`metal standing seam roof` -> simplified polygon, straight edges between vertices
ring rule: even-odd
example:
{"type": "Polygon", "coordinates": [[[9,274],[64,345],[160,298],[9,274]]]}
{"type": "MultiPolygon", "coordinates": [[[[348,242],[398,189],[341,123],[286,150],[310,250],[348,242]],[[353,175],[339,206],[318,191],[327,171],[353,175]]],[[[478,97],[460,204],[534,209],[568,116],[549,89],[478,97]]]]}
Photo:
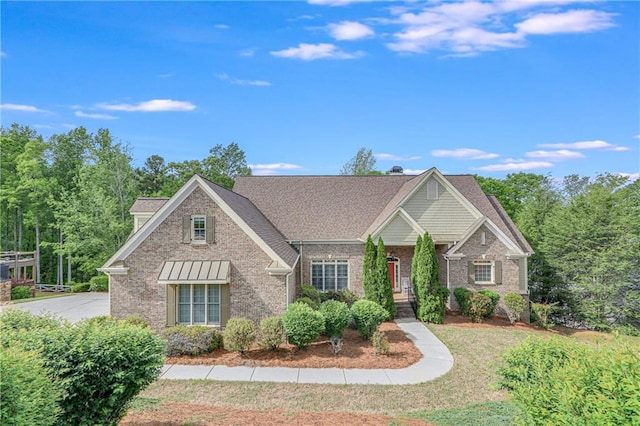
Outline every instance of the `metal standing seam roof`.
{"type": "Polygon", "coordinates": [[[195,284],[202,283],[216,284],[229,283],[230,277],[230,261],[166,261],[163,266],[158,278],[158,283],[168,284],[191,283],[195,284]]]}

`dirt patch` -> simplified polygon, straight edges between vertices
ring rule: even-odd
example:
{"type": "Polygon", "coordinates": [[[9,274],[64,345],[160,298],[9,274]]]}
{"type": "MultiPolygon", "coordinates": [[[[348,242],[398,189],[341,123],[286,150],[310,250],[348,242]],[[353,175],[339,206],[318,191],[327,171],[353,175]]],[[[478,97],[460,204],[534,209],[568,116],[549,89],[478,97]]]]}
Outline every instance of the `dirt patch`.
{"type": "Polygon", "coordinates": [[[243,356],[234,352],[228,352],[220,349],[208,354],[195,357],[190,356],[170,357],[165,361],[168,364],[206,365],[291,367],[295,368],[352,368],[375,369],[395,369],[407,367],[415,363],[422,358],[422,354],[395,323],[387,322],[380,325],[380,329],[388,338],[391,352],[389,356],[376,355],[370,341],[364,340],[356,330],[346,329],[342,351],[336,356],[331,353],[330,344],[324,336],[304,350],[299,350],[294,346],[286,344],[276,351],[267,351],[254,347],[243,356]]]}
{"type": "Polygon", "coordinates": [[[300,425],[360,425],[384,425],[391,424],[407,426],[430,425],[426,422],[416,419],[398,418],[377,414],[362,414],[338,412],[289,412],[282,410],[270,410],[264,411],[239,409],[227,407],[220,407],[181,403],[166,403],[154,410],[149,410],[141,412],[129,412],[119,425],[138,426],[179,426],[188,424],[193,426],[210,425],[281,425],[285,426],[300,425]]]}

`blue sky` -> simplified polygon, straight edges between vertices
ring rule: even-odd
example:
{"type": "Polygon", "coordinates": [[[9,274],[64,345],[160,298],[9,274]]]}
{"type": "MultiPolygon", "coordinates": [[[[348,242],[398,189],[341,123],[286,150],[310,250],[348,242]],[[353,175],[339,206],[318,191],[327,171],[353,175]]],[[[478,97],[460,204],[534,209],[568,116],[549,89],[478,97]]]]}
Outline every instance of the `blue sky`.
{"type": "Polygon", "coordinates": [[[590,176],[604,172],[638,175],[640,167],[640,2],[519,1],[487,2],[377,2],[338,0],[314,0],[307,2],[1,2],[1,120],[3,127],[15,122],[33,127],[45,137],[81,125],[92,131],[104,127],[130,146],[137,166],[153,153],[163,156],[167,162],[205,158],[213,145],[238,142],[255,174],[335,174],[362,147],[371,148],[382,172],[401,164],[409,174],[435,166],[444,173],[470,173],[498,177],[521,171],[562,176],[575,173],[590,176]]]}

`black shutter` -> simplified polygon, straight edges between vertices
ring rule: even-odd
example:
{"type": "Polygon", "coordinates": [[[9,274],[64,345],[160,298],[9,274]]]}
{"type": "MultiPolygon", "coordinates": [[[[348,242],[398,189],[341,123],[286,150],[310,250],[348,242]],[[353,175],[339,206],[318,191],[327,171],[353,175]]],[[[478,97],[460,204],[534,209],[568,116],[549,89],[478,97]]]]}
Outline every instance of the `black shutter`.
{"type": "Polygon", "coordinates": [[[190,243],[191,241],[191,216],[187,215],[183,215],[182,226],[182,242],[185,243],[190,243]]]}

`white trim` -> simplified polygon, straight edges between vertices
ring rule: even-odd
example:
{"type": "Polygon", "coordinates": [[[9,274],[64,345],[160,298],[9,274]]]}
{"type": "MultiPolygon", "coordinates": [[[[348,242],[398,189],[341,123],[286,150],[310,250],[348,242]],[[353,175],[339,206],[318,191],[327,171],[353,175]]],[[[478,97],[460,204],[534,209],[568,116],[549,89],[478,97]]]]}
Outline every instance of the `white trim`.
{"type": "MultiPolygon", "coordinates": [[[[425,231],[402,207],[398,207],[395,211],[386,218],[382,223],[371,235],[373,240],[377,240],[387,227],[398,217],[402,219],[419,235],[424,235],[425,231]]],[[[385,243],[385,245],[401,245],[399,244],[394,244],[390,241],[385,243]]],[[[410,245],[415,245],[415,243],[411,243],[410,245]]]]}
{"type": "Polygon", "coordinates": [[[191,244],[206,244],[207,242],[206,238],[207,234],[207,228],[206,224],[207,220],[207,216],[202,214],[191,214],[190,228],[191,244]],[[203,238],[195,239],[195,231],[196,233],[195,225],[196,219],[201,219],[204,225],[202,229],[204,232],[203,238]]]}
{"type": "Polygon", "coordinates": [[[128,273],[129,267],[103,267],[101,268],[97,268],[98,271],[106,273],[108,275],[127,275],[128,273]]]}
{"type": "Polygon", "coordinates": [[[107,261],[101,269],[105,269],[117,261],[125,259],[145,240],[149,237],[154,230],[197,188],[200,187],[221,209],[226,214],[269,256],[275,261],[282,265],[287,265],[257,234],[249,225],[240,218],[234,210],[219,197],[217,193],[206,184],[200,176],[195,175],[185,184],[158,210],[154,216],[117,251],[107,261]]]}

